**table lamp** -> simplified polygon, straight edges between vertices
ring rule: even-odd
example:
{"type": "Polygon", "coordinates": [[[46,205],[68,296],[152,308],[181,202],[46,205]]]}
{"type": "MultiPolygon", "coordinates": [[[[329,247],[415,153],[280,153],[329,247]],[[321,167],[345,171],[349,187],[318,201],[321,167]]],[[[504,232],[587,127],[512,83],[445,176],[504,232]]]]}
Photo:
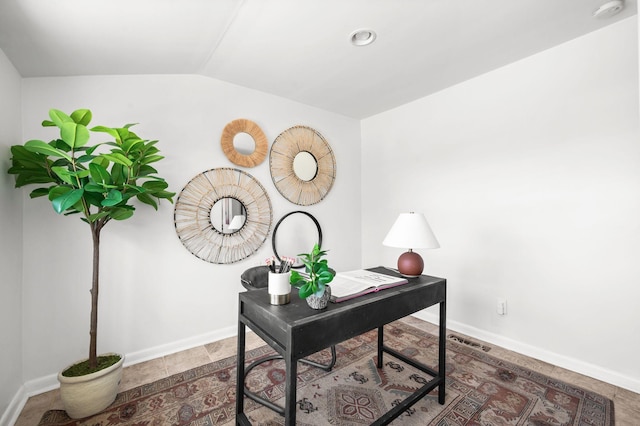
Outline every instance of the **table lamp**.
{"type": "Polygon", "coordinates": [[[391,247],[408,248],[408,251],[402,254],[398,259],[397,266],[401,275],[412,278],[421,275],[424,268],[424,263],[422,257],[417,253],[413,252],[413,248],[439,248],[440,246],[425,217],[422,213],[411,213],[401,213],[393,225],[383,241],[383,245],[391,247]]]}

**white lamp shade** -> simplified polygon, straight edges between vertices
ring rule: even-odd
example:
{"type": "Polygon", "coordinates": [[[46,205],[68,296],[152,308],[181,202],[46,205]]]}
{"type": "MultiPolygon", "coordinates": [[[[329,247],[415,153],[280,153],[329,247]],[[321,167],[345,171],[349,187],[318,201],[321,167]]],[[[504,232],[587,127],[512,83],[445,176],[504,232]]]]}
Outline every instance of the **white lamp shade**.
{"type": "Polygon", "coordinates": [[[412,212],[408,213],[401,213],[391,228],[383,241],[383,245],[391,247],[395,247],[408,249],[421,248],[439,248],[440,246],[425,217],[422,213],[417,213],[412,212]]]}

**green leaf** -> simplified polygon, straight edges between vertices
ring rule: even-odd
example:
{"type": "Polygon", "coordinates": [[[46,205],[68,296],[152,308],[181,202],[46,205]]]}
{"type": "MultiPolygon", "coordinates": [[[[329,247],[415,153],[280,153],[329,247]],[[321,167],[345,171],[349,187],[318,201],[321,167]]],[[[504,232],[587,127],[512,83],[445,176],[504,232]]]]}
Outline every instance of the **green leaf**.
{"type": "Polygon", "coordinates": [[[125,156],[121,154],[117,153],[113,153],[111,154],[102,154],[99,156],[117,164],[122,164],[123,166],[130,167],[132,164],[131,160],[130,160],[125,156]]]}
{"type": "Polygon", "coordinates": [[[71,209],[67,210],[67,212],[63,213],[66,215],[78,212],[82,212],[84,209],[84,205],[82,201],[82,198],[84,198],[84,194],[83,197],[74,204],[71,209]]]}
{"type": "Polygon", "coordinates": [[[125,207],[116,207],[109,211],[109,216],[114,219],[117,220],[125,220],[129,218],[134,214],[134,210],[132,206],[127,206],[125,207]],[[125,208],[128,207],[130,208],[125,208]]]}
{"type": "Polygon", "coordinates": [[[118,140],[119,136],[118,132],[114,129],[109,127],[103,126],[96,126],[90,129],[90,130],[94,132],[99,132],[106,133],[113,137],[114,139],[118,140]]]}
{"type": "Polygon", "coordinates": [[[101,209],[104,207],[100,204],[104,198],[103,194],[107,190],[103,188],[98,192],[89,192],[85,185],[85,192],[83,196],[84,200],[91,206],[95,206],[99,209],[101,209]]]}
{"type": "Polygon", "coordinates": [[[51,161],[44,155],[37,153],[28,151],[23,145],[11,146],[12,159],[12,166],[9,172],[11,174],[16,174],[23,171],[34,172],[38,172],[46,174],[48,170],[48,166],[51,161]]]}
{"type": "Polygon", "coordinates": [[[18,188],[34,183],[58,183],[58,181],[49,175],[46,170],[41,167],[33,168],[28,168],[19,166],[9,168],[8,173],[17,175],[15,187],[18,188]]]}
{"type": "Polygon", "coordinates": [[[97,183],[89,183],[83,186],[86,192],[98,193],[102,193],[106,192],[106,188],[104,186],[96,184],[97,183]]]}
{"type": "Polygon", "coordinates": [[[105,184],[110,185],[112,182],[111,176],[107,170],[101,165],[92,162],[89,166],[90,173],[93,181],[99,184],[105,184]]]}
{"type": "Polygon", "coordinates": [[[58,183],[57,181],[49,177],[41,176],[32,176],[34,175],[29,176],[21,175],[16,180],[16,187],[20,187],[31,184],[54,183],[58,183]]]}
{"type": "Polygon", "coordinates": [[[30,198],[36,198],[44,196],[47,196],[49,193],[49,188],[37,188],[30,193],[30,198]]]}
{"type": "Polygon", "coordinates": [[[318,274],[324,269],[321,262],[323,261],[315,261],[317,262],[312,262],[312,271],[316,274],[318,274]]]}
{"type": "Polygon", "coordinates": [[[144,143],[144,140],[136,138],[131,138],[123,142],[122,147],[122,148],[125,152],[129,152],[132,148],[139,144],[144,143]]]}
{"type": "Polygon", "coordinates": [[[59,157],[67,159],[70,163],[73,158],[64,152],[59,150],[44,142],[39,140],[30,140],[25,143],[24,146],[29,151],[49,156],[59,157]]]}
{"type": "Polygon", "coordinates": [[[144,189],[150,192],[154,192],[163,190],[167,188],[168,184],[163,180],[151,180],[153,181],[148,181],[143,183],[142,186],[144,189]]]}
{"type": "Polygon", "coordinates": [[[159,161],[165,157],[158,155],[150,155],[152,156],[147,156],[143,158],[140,162],[140,164],[144,165],[159,161]]]}
{"type": "Polygon", "coordinates": [[[41,124],[43,128],[44,127],[55,127],[56,125],[53,121],[47,120],[43,120],[41,124]]]}
{"type": "Polygon", "coordinates": [[[299,297],[303,299],[305,299],[309,296],[315,292],[311,283],[306,283],[306,284],[299,288],[299,297]]]}
{"type": "Polygon", "coordinates": [[[114,183],[118,185],[122,185],[127,181],[129,169],[121,164],[114,164],[111,169],[111,175],[114,183]]]}
{"type": "Polygon", "coordinates": [[[126,128],[117,128],[115,129],[119,136],[119,138],[117,138],[117,143],[121,144],[127,139],[131,137],[132,132],[131,132],[126,128]]]}
{"type": "Polygon", "coordinates": [[[10,149],[12,156],[12,160],[16,161],[17,160],[28,160],[35,161],[39,162],[43,157],[39,154],[32,152],[28,150],[22,145],[13,145],[10,149]]]}
{"type": "Polygon", "coordinates": [[[76,162],[79,163],[85,163],[91,161],[95,158],[95,156],[87,154],[88,155],[83,155],[77,158],[76,162]]]}
{"type": "Polygon", "coordinates": [[[57,127],[61,128],[64,122],[73,122],[72,118],[70,117],[65,113],[59,110],[55,109],[50,109],[49,114],[50,117],[52,121],[57,127]]]}
{"type": "Polygon", "coordinates": [[[94,163],[100,165],[106,169],[109,165],[110,164],[109,160],[100,156],[96,156],[92,161],[92,163],[94,163]]]}
{"type": "Polygon", "coordinates": [[[72,172],[72,175],[74,175],[81,179],[88,177],[89,177],[90,173],[91,172],[87,169],[79,169],[75,172],[72,172]]]}
{"type": "Polygon", "coordinates": [[[66,122],[62,124],[61,131],[61,137],[67,144],[73,148],[78,148],[83,146],[89,141],[90,135],[88,129],[84,125],[73,122],[66,122]]]}
{"type": "Polygon", "coordinates": [[[107,196],[101,203],[102,206],[109,207],[114,206],[122,202],[123,198],[122,193],[115,189],[111,189],[113,190],[110,190],[107,196]]]}
{"type": "Polygon", "coordinates": [[[156,169],[151,166],[147,165],[143,165],[139,168],[138,172],[138,176],[140,177],[158,173],[156,169]]]}
{"type": "Polygon", "coordinates": [[[327,284],[331,282],[333,280],[334,276],[330,271],[323,271],[319,274],[318,278],[319,282],[323,284],[327,284]]]}
{"type": "Polygon", "coordinates": [[[121,205],[124,205],[128,203],[128,200],[138,195],[133,192],[121,192],[122,196],[122,201],[121,205]]]}
{"type": "Polygon", "coordinates": [[[86,148],[86,154],[93,154],[94,151],[99,147],[105,143],[100,143],[93,146],[89,147],[86,148]]]}
{"type": "Polygon", "coordinates": [[[91,222],[92,223],[101,218],[105,217],[109,215],[109,212],[105,211],[102,211],[88,216],[89,222],[91,222]]]}
{"type": "Polygon", "coordinates": [[[291,271],[290,280],[290,284],[298,289],[308,281],[297,271],[291,271]]]}
{"type": "Polygon", "coordinates": [[[167,199],[169,202],[173,203],[173,199],[172,198],[175,194],[175,192],[161,191],[157,192],[154,192],[153,195],[154,196],[157,198],[167,199]]]}
{"type": "Polygon", "coordinates": [[[73,186],[77,186],[77,182],[74,180],[69,170],[65,167],[55,166],[56,167],[52,167],[52,171],[65,182],[68,183],[73,186]]]}
{"type": "Polygon", "coordinates": [[[158,208],[158,206],[156,202],[153,197],[146,193],[141,193],[136,195],[136,197],[139,201],[143,203],[152,206],[156,211],[158,208]]]}
{"type": "Polygon", "coordinates": [[[86,126],[88,125],[92,118],[92,114],[90,110],[86,109],[78,109],[71,114],[71,117],[74,122],[81,125],[86,126]]]}
{"type": "Polygon", "coordinates": [[[321,285],[318,285],[317,289],[314,293],[314,295],[318,297],[322,297],[325,291],[325,285],[323,284],[319,284],[321,285]]]}
{"type": "Polygon", "coordinates": [[[70,187],[65,185],[57,185],[59,186],[54,186],[50,188],[48,197],[50,201],[54,199],[70,192],[73,188],[70,187]]]}
{"type": "Polygon", "coordinates": [[[67,152],[71,151],[72,147],[68,145],[68,143],[61,139],[56,139],[55,141],[51,141],[49,144],[52,146],[65,152],[67,152]]]}
{"type": "Polygon", "coordinates": [[[146,192],[145,188],[144,188],[140,186],[128,184],[124,184],[125,189],[129,189],[137,193],[141,193],[146,192]]]}
{"type": "Polygon", "coordinates": [[[74,189],[58,197],[51,200],[54,209],[57,213],[61,213],[68,209],[78,202],[82,197],[84,193],[84,189],[74,189]]]}

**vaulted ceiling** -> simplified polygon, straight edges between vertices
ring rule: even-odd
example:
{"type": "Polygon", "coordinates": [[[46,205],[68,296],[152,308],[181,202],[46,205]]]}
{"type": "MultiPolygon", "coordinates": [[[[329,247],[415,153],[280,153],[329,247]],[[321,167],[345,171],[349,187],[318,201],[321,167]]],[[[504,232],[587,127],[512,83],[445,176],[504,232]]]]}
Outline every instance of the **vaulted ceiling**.
{"type": "Polygon", "coordinates": [[[414,100],[588,33],[636,14],[638,0],[628,0],[620,13],[608,18],[594,18],[591,13],[609,0],[0,0],[0,46],[23,77],[128,74],[199,74],[270,93],[355,118],[364,118],[414,100]],[[368,46],[353,46],[349,34],[362,27],[377,32],[376,42],[368,46]]]}

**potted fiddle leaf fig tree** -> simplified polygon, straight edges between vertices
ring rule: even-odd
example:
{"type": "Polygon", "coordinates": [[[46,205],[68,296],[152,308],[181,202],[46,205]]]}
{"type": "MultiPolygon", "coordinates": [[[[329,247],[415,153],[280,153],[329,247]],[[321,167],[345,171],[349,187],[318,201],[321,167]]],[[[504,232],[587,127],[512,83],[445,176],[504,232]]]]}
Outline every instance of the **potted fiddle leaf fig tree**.
{"type": "Polygon", "coordinates": [[[17,188],[29,185],[37,186],[30,194],[31,198],[47,196],[56,213],[79,218],[88,225],[93,242],[91,290],[90,338],[88,359],[63,370],[59,375],[61,397],[68,415],[73,418],[85,417],[101,411],[114,401],[121,376],[124,356],[118,354],[98,355],[97,348],[100,238],[102,230],[112,220],[125,220],[133,217],[137,202],[148,205],[157,210],[159,200],[165,199],[171,202],[175,193],[167,191],[168,185],[151,164],[162,160],[155,140],[144,140],[133,132],[130,124],[120,127],[95,126],[88,128],[93,115],[89,109],[79,109],[69,115],[56,109],[50,109],[49,119],[42,122],[43,127],[56,127],[59,133],[52,141],[31,140],[11,147],[12,164],[7,173],[15,175],[17,188]],[[89,144],[92,133],[106,134],[107,142],[89,144]]]}
{"type": "Polygon", "coordinates": [[[327,250],[321,250],[318,244],[315,244],[311,252],[299,254],[304,265],[306,274],[302,275],[297,271],[291,271],[290,284],[298,289],[299,297],[306,300],[309,306],[314,309],[323,309],[326,307],[331,295],[330,287],[327,285],[333,280],[335,273],[329,268],[327,259],[322,259],[326,254],[327,250]]]}

